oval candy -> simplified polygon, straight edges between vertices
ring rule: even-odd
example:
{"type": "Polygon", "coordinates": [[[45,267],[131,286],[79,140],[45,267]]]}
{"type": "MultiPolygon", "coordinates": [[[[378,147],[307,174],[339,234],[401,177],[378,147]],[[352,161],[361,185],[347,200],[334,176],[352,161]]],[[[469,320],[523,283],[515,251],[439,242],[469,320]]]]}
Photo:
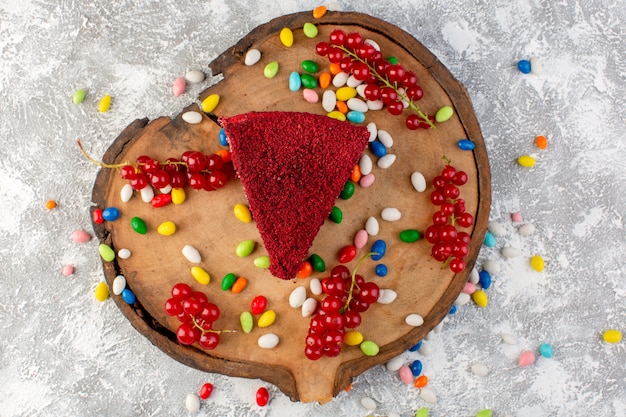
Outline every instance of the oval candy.
{"type": "Polygon", "coordinates": [[[276,318],[276,314],[274,310],[265,310],[261,315],[258,320],[257,325],[262,328],[267,327],[271,325],[275,322],[276,318]]]}
{"type": "Polygon", "coordinates": [[[185,75],[185,79],[190,82],[193,83],[197,83],[202,82],[205,78],[205,74],[202,72],[198,70],[189,70],[185,75]]]}
{"type": "Polygon", "coordinates": [[[399,235],[399,237],[402,242],[409,243],[415,242],[420,239],[421,236],[419,231],[415,229],[406,229],[402,231],[401,231],[399,235]]]}
{"type": "Polygon", "coordinates": [[[128,259],[131,255],[132,254],[130,250],[126,248],[123,248],[119,250],[117,256],[122,259],[128,259]]]}
{"type": "Polygon", "coordinates": [[[126,280],[124,276],[122,275],[117,275],[113,281],[112,286],[112,290],[113,294],[118,295],[122,294],[122,292],[126,287],[126,280]]]}
{"type": "Polygon", "coordinates": [[[141,218],[137,217],[133,217],[131,220],[131,226],[134,231],[140,234],[146,234],[147,232],[147,226],[146,224],[141,218]]]}
{"type": "Polygon", "coordinates": [[[265,269],[269,268],[270,264],[270,260],[269,256],[264,255],[262,256],[256,257],[253,262],[254,265],[258,268],[265,269]]]}
{"type": "Polygon", "coordinates": [[[133,197],[134,191],[132,187],[129,183],[126,183],[122,188],[120,191],[120,195],[121,201],[125,203],[129,201],[133,197]]]}
{"type": "Polygon", "coordinates": [[[108,112],[109,109],[111,104],[111,96],[107,94],[100,100],[98,107],[98,111],[102,113],[108,112]]]}
{"type": "Polygon", "coordinates": [[[190,245],[185,245],[182,250],[182,254],[187,260],[188,261],[192,263],[200,263],[201,261],[201,256],[198,250],[194,247],[190,245]]]}
{"type": "Polygon", "coordinates": [[[222,280],[221,287],[223,291],[227,291],[231,289],[235,282],[237,278],[235,274],[233,273],[229,273],[224,276],[222,280]]]}
{"type": "Polygon", "coordinates": [[[240,242],[236,249],[236,255],[239,257],[246,257],[250,255],[254,250],[256,245],[255,241],[251,239],[250,239],[240,242]]]}
{"type": "Polygon", "coordinates": [[[360,344],[360,348],[363,353],[367,356],[376,356],[379,352],[379,346],[374,342],[370,340],[365,340],[360,344]]]}
{"type": "Polygon", "coordinates": [[[111,247],[103,243],[99,245],[99,253],[102,259],[108,262],[114,261],[115,257],[115,253],[111,247]]]}
{"type": "Polygon", "coordinates": [[[528,168],[533,167],[535,164],[535,159],[531,156],[527,155],[523,155],[519,157],[518,156],[517,162],[520,166],[528,168]]]}
{"type": "Polygon", "coordinates": [[[305,318],[309,317],[316,311],[317,307],[317,301],[315,298],[309,297],[303,303],[301,309],[302,317],[305,318]]]}
{"type": "Polygon", "coordinates": [[[177,229],[175,223],[171,221],[166,221],[162,223],[157,227],[157,231],[160,235],[165,236],[170,236],[174,234],[175,233],[177,229]]]}
{"type": "Polygon", "coordinates": [[[401,217],[401,212],[396,208],[390,207],[386,207],[388,208],[384,208],[381,212],[381,218],[384,220],[392,222],[395,221],[399,220],[401,217]]]}
{"type": "Polygon", "coordinates": [[[411,174],[410,181],[415,190],[419,192],[423,192],[426,188],[426,180],[423,174],[419,172],[416,171],[411,174]]]}
{"type": "Polygon", "coordinates": [[[383,258],[386,252],[386,242],[383,240],[376,240],[372,245],[370,253],[371,252],[372,253],[371,258],[372,260],[377,261],[383,258]]]}
{"type": "Polygon", "coordinates": [[[195,266],[191,268],[191,274],[195,280],[199,283],[203,285],[207,285],[210,281],[210,277],[209,273],[202,268],[198,266],[195,266]]]}
{"type": "Polygon", "coordinates": [[[405,323],[413,327],[417,327],[421,326],[424,322],[424,320],[421,315],[414,313],[407,315],[405,319],[405,323]]]}
{"type": "Polygon", "coordinates": [[[245,56],[244,60],[244,64],[247,66],[251,66],[255,64],[260,60],[261,56],[261,52],[257,49],[252,49],[248,50],[245,56]]]}
{"type": "Polygon", "coordinates": [[[473,150],[475,147],[475,143],[468,139],[462,139],[457,142],[457,144],[458,148],[462,150],[473,150]]]}
{"type": "MultiPolygon", "coordinates": [[[[106,207],[102,212],[102,218],[107,221],[113,221],[117,220],[120,216],[120,210],[115,207],[106,207]]],[[[127,184],[125,185],[129,185],[131,184],[127,184]]],[[[132,191],[132,186],[131,189],[132,191]]]]}
{"type": "Polygon", "coordinates": [[[179,77],[174,80],[174,81],[172,85],[172,92],[174,96],[178,96],[182,95],[185,91],[186,86],[186,82],[184,78],[180,77],[179,77]]]}
{"type": "Polygon", "coordinates": [[[71,238],[75,243],[86,243],[91,240],[91,235],[90,237],[89,233],[84,230],[80,229],[82,230],[76,230],[72,233],[71,238]]]}
{"type": "Polygon", "coordinates": [[[240,314],[240,325],[244,333],[249,333],[252,331],[253,327],[253,318],[251,313],[247,311],[245,311],[240,314]]]}
{"type": "Polygon", "coordinates": [[[303,31],[304,35],[308,38],[315,38],[318,34],[318,30],[316,26],[312,23],[308,22],[303,25],[303,31]]]}
{"type": "Polygon", "coordinates": [[[365,227],[365,229],[370,236],[375,236],[378,234],[379,230],[379,224],[376,218],[372,216],[366,220],[365,227]]]}
{"type": "Polygon", "coordinates": [[[172,203],[178,205],[183,203],[186,199],[186,194],[183,188],[173,188],[171,191],[172,203]]]}
{"type": "Polygon", "coordinates": [[[259,337],[258,342],[259,347],[263,348],[264,349],[269,349],[273,348],[277,346],[279,342],[279,338],[276,334],[270,333],[263,335],[259,337]]]}
{"type": "Polygon", "coordinates": [[[102,302],[109,298],[109,289],[106,283],[107,282],[101,281],[102,282],[98,283],[94,291],[94,295],[95,297],[98,301],[102,302]]]}
{"type": "Polygon", "coordinates": [[[279,65],[277,61],[272,61],[266,65],[263,72],[265,77],[270,79],[275,77],[278,73],[279,65]]]}
{"type": "Polygon", "coordinates": [[[218,105],[220,100],[220,96],[217,94],[212,94],[208,96],[201,102],[201,106],[202,110],[206,113],[210,113],[213,112],[218,105]]]}
{"type": "Polygon", "coordinates": [[[614,344],[619,343],[622,339],[622,334],[619,330],[615,329],[610,329],[603,332],[603,340],[608,343],[614,344]]]}
{"type": "Polygon", "coordinates": [[[293,308],[300,308],[306,299],[306,288],[303,286],[299,286],[293,290],[290,294],[289,299],[289,305],[293,308]]]}
{"type": "Polygon", "coordinates": [[[122,292],[121,294],[122,298],[127,304],[131,305],[135,303],[136,299],[136,297],[133,292],[129,288],[125,288],[122,292]]]}
{"type": "Polygon", "coordinates": [[[280,32],[279,37],[282,44],[287,47],[291,47],[293,44],[294,40],[294,36],[292,31],[290,28],[284,27],[280,32]]]}
{"type": "Polygon", "coordinates": [[[439,123],[445,122],[451,118],[454,112],[451,106],[446,105],[438,109],[435,114],[435,121],[439,123]]]}
{"type": "Polygon", "coordinates": [[[202,122],[203,118],[203,117],[199,112],[193,111],[188,111],[184,113],[181,116],[183,120],[189,124],[198,124],[202,122]]]}
{"type": "Polygon", "coordinates": [[[78,89],[73,95],[72,100],[74,104],[80,104],[84,101],[86,94],[86,93],[85,89],[78,89]]]}

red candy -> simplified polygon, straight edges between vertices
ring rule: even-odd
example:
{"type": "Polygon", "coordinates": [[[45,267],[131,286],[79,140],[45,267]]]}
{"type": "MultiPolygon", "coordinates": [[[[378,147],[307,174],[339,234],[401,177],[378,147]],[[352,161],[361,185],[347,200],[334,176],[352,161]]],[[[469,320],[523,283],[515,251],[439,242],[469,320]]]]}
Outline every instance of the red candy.
{"type": "Polygon", "coordinates": [[[269,394],[268,390],[264,387],[261,387],[257,390],[256,395],[256,404],[262,407],[267,405],[269,401],[269,394]]]}
{"type": "Polygon", "coordinates": [[[165,206],[171,203],[172,199],[170,194],[159,194],[154,197],[151,201],[151,205],[156,208],[164,207],[165,206]]]}
{"type": "Polygon", "coordinates": [[[261,295],[259,295],[254,298],[251,303],[251,311],[253,315],[258,315],[264,312],[267,306],[267,300],[265,296],[261,295]]]}
{"type": "Polygon", "coordinates": [[[95,209],[92,213],[92,221],[96,224],[102,224],[104,221],[104,219],[102,215],[103,214],[103,210],[101,209],[95,209]]]}
{"type": "Polygon", "coordinates": [[[213,384],[209,383],[206,383],[202,385],[202,386],[199,393],[199,397],[204,400],[208,399],[211,395],[213,391],[213,384]]]}
{"type": "Polygon", "coordinates": [[[357,251],[356,252],[356,247],[352,245],[348,245],[346,246],[345,246],[340,250],[338,255],[338,259],[340,263],[347,263],[351,261],[355,258],[357,251]]]}

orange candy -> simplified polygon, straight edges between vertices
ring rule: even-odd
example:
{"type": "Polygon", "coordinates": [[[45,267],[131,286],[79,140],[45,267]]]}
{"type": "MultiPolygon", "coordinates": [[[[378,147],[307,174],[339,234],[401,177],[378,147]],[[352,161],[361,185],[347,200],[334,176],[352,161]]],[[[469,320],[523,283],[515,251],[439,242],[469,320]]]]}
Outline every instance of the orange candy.
{"type": "Polygon", "coordinates": [[[320,74],[319,79],[319,84],[322,89],[325,89],[330,85],[331,81],[331,74],[327,72],[323,72],[325,73],[320,74]]]}
{"type": "Polygon", "coordinates": [[[232,293],[236,294],[242,292],[245,287],[246,287],[247,283],[247,282],[246,278],[242,277],[238,277],[235,282],[231,288],[232,293]]]}
{"type": "Polygon", "coordinates": [[[358,163],[357,165],[356,163],[351,173],[350,180],[355,183],[358,183],[360,180],[362,176],[358,163]]]}
{"type": "Polygon", "coordinates": [[[425,387],[428,383],[428,378],[426,375],[422,375],[418,377],[417,377],[414,382],[414,387],[417,388],[421,388],[425,387]]]}
{"type": "Polygon", "coordinates": [[[225,163],[231,162],[232,159],[230,151],[229,151],[225,149],[221,149],[216,152],[216,154],[220,156],[225,163]]]}
{"type": "Polygon", "coordinates": [[[542,149],[546,149],[548,145],[547,139],[545,136],[541,135],[535,138],[535,143],[538,148],[542,149]]]}
{"type": "Polygon", "coordinates": [[[326,14],[327,10],[327,7],[323,5],[316,7],[313,11],[313,17],[317,19],[322,17],[326,14]]]}
{"type": "Polygon", "coordinates": [[[341,72],[341,69],[339,64],[337,63],[331,63],[329,67],[329,70],[332,75],[335,75],[341,72]]]}
{"type": "Polygon", "coordinates": [[[48,210],[52,210],[56,208],[57,206],[57,205],[56,201],[52,200],[48,200],[45,205],[45,206],[48,210]]]}
{"type": "Polygon", "coordinates": [[[312,266],[310,262],[306,261],[304,261],[300,266],[297,272],[297,277],[300,278],[306,278],[310,276],[312,272],[312,266]]]}
{"type": "Polygon", "coordinates": [[[336,103],[336,107],[338,111],[344,114],[347,114],[348,110],[347,104],[345,102],[341,101],[337,101],[336,103]]]}

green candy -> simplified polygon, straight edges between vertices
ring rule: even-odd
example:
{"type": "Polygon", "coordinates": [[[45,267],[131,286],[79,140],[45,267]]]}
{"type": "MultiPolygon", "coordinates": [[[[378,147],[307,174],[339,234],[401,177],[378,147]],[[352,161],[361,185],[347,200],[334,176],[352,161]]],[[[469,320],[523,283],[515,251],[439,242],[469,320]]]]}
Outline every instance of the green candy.
{"type": "Polygon", "coordinates": [[[376,356],[379,352],[379,346],[374,342],[369,340],[365,340],[360,344],[360,348],[363,353],[367,356],[376,356]]]}
{"type": "Polygon", "coordinates": [[[233,285],[237,278],[235,274],[233,273],[229,273],[224,276],[224,277],[221,284],[222,290],[227,291],[231,289],[233,285]]]}
{"type": "Polygon", "coordinates": [[[78,89],[74,94],[72,98],[73,103],[76,104],[80,104],[84,101],[86,94],[86,93],[84,89],[78,89]]]}
{"type": "Polygon", "coordinates": [[[329,216],[329,219],[334,222],[338,224],[342,223],[343,218],[343,214],[340,208],[335,206],[334,205],[329,216]]]}
{"type": "Polygon", "coordinates": [[[347,181],[340,195],[340,198],[346,200],[352,197],[355,191],[355,184],[351,181],[347,181]]]}
{"type": "Polygon", "coordinates": [[[313,253],[310,257],[310,262],[313,269],[317,272],[324,272],[326,269],[325,263],[323,259],[318,255],[313,253]]]}
{"type": "Polygon", "coordinates": [[[442,106],[435,114],[435,121],[439,123],[445,122],[451,118],[454,112],[451,106],[442,106]]]}
{"type": "Polygon", "coordinates": [[[242,242],[238,245],[236,249],[236,253],[238,257],[246,257],[250,255],[253,251],[255,247],[255,243],[254,240],[249,239],[242,242]]]}
{"type": "Polygon", "coordinates": [[[269,268],[270,264],[270,260],[268,256],[260,256],[254,259],[254,265],[259,268],[265,269],[269,268]]]}
{"type": "Polygon", "coordinates": [[[131,220],[131,226],[134,231],[140,234],[146,234],[147,232],[147,226],[145,222],[141,218],[137,217],[133,217],[131,220]]]}
{"type": "Polygon", "coordinates": [[[393,56],[391,56],[387,58],[387,61],[394,65],[398,63],[398,61],[397,57],[393,56]]]}
{"type": "Polygon", "coordinates": [[[422,407],[416,412],[415,417],[428,417],[429,412],[428,408],[424,407],[422,407]]]}
{"type": "Polygon", "coordinates": [[[408,229],[401,231],[399,235],[401,241],[408,243],[411,243],[416,241],[419,240],[421,236],[419,231],[418,231],[414,229],[408,229]]]}
{"type": "Polygon", "coordinates": [[[303,25],[303,31],[305,36],[309,38],[315,38],[318,34],[318,30],[316,26],[312,23],[308,22],[303,25]]]}
{"type": "Polygon", "coordinates": [[[486,409],[479,411],[476,415],[476,417],[492,417],[492,410],[488,409],[486,409]]]}
{"type": "Polygon", "coordinates": [[[114,260],[115,258],[115,253],[112,248],[105,244],[100,244],[99,247],[99,253],[103,260],[110,262],[114,260]]]}
{"type": "Polygon", "coordinates": [[[247,311],[245,311],[240,314],[240,324],[242,329],[244,333],[249,333],[252,331],[253,327],[253,317],[251,313],[247,311]]]}
{"type": "Polygon", "coordinates": [[[277,74],[279,67],[278,61],[274,61],[267,64],[264,69],[264,76],[267,78],[274,78],[277,74]]]}
{"type": "Polygon", "coordinates": [[[319,68],[317,63],[311,60],[303,60],[301,64],[303,70],[309,73],[314,73],[318,72],[319,68]]]}
{"type": "Polygon", "coordinates": [[[302,74],[301,77],[301,82],[303,87],[310,89],[315,89],[317,86],[317,81],[315,77],[310,74],[302,74]]]}

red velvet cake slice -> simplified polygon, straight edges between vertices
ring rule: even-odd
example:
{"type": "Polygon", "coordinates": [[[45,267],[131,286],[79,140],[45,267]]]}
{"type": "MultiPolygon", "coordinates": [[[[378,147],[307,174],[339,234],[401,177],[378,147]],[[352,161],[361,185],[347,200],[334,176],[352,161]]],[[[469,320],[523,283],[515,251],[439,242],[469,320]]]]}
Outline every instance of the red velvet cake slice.
{"type": "Polygon", "coordinates": [[[218,120],[224,129],[231,148],[233,165],[242,183],[254,219],[270,259],[269,271],[275,276],[282,279],[294,278],[300,265],[305,259],[316,235],[329,215],[353,168],[368,143],[369,133],[365,127],[359,127],[321,115],[296,112],[254,112],[230,117],[223,117],[218,120]]]}

